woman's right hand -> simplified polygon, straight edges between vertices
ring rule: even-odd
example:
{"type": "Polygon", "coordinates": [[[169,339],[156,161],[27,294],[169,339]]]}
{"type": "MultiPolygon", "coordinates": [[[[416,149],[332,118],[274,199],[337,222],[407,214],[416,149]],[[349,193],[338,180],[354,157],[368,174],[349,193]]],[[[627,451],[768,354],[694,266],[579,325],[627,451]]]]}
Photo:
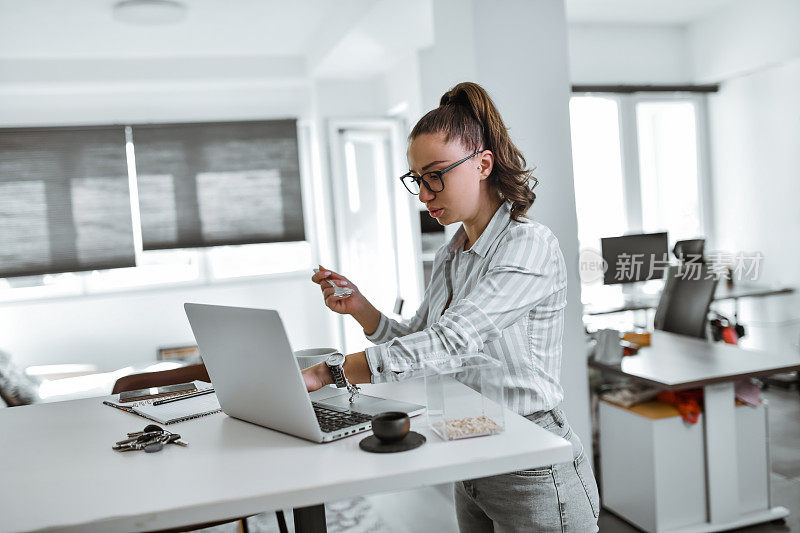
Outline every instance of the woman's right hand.
{"type": "Polygon", "coordinates": [[[361,312],[370,305],[355,285],[346,278],[330,270],[323,268],[320,264],[319,271],[312,276],[311,280],[320,286],[325,305],[330,309],[336,313],[353,315],[361,312]],[[354,292],[349,296],[345,297],[338,297],[334,295],[335,288],[329,284],[327,280],[333,281],[337,286],[350,289],[354,292]]]}

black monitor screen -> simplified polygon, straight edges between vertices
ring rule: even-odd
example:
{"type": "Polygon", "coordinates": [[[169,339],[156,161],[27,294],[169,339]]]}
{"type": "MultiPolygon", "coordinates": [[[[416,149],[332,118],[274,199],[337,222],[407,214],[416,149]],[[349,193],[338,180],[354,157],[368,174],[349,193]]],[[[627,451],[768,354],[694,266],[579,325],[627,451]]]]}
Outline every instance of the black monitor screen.
{"type": "Polygon", "coordinates": [[[628,283],[653,279],[661,279],[668,264],[668,241],[666,232],[660,233],[640,234],[606,238],[601,239],[602,256],[607,266],[604,276],[604,284],[628,283]]]}
{"type": "Polygon", "coordinates": [[[419,214],[420,218],[421,232],[424,233],[433,233],[444,232],[444,226],[442,225],[435,219],[429,215],[428,211],[420,211],[419,214]]]}

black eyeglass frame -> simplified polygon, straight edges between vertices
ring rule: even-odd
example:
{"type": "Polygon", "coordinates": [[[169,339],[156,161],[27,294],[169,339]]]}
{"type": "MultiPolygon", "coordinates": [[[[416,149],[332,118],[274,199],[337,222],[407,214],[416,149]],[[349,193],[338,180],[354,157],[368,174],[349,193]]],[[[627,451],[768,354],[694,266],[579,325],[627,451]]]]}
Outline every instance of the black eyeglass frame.
{"type": "Polygon", "coordinates": [[[399,178],[410,194],[418,195],[422,188],[419,183],[421,183],[431,192],[435,194],[444,190],[444,182],[442,178],[442,175],[468,160],[478,154],[484,151],[484,149],[480,149],[460,160],[450,165],[443,169],[426,172],[418,177],[413,175],[413,171],[410,171],[399,178]],[[438,180],[442,188],[438,190],[434,190],[424,178],[429,175],[434,175],[438,180]],[[414,193],[404,179],[410,177],[416,184],[419,190],[414,193]]]}

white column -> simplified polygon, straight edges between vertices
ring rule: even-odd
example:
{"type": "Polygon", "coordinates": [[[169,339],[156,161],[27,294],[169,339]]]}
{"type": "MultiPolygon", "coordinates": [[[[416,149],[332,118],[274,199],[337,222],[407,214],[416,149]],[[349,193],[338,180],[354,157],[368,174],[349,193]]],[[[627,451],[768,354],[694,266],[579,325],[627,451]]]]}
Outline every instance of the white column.
{"type": "Polygon", "coordinates": [[[561,378],[565,391],[564,405],[570,422],[582,440],[588,456],[592,458],[585,342],[583,333],[578,264],[577,220],[574,193],[568,104],[570,95],[570,83],[568,77],[567,37],[564,7],[562,0],[522,0],[482,1],[433,0],[435,45],[420,53],[420,79],[423,105],[426,110],[438,105],[438,98],[456,82],[473,80],[486,88],[498,107],[514,141],[526,157],[529,165],[534,165],[541,184],[535,189],[538,197],[529,213],[534,219],[550,227],[558,238],[567,264],[569,287],[561,378]]]}

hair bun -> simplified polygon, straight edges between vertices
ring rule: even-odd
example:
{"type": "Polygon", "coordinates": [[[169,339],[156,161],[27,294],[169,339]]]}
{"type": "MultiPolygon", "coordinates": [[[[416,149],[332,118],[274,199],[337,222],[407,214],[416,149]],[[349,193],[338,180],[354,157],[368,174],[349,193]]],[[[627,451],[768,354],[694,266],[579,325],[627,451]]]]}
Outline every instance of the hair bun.
{"type": "Polygon", "coordinates": [[[467,107],[471,107],[467,92],[457,86],[447,92],[440,98],[440,106],[451,105],[459,105],[467,107]]]}

